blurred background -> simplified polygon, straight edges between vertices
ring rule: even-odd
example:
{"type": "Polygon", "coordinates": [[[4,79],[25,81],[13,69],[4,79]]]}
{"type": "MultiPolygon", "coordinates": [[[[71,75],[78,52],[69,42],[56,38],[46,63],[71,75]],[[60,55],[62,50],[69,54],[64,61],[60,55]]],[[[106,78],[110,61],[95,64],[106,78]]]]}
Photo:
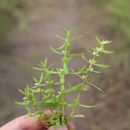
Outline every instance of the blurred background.
{"type": "MultiPolygon", "coordinates": [[[[54,59],[58,64],[60,62],[59,58],[50,51],[49,46],[57,47],[61,42],[54,37],[54,34],[61,34],[62,36],[61,30],[64,26],[68,29],[76,29],[75,35],[83,35],[84,37],[82,40],[74,42],[72,46],[74,52],[85,51],[85,47],[91,47],[97,44],[95,39],[96,35],[102,39],[107,39],[112,41],[111,47],[109,48],[115,52],[113,56],[103,56],[101,59],[103,63],[112,65],[110,66],[112,67],[104,71],[103,70],[101,75],[93,76],[90,79],[104,90],[104,94],[97,92],[96,90],[90,89],[88,93],[82,95],[81,100],[89,105],[96,104],[99,106],[93,109],[79,109],[76,111],[86,115],[87,119],[78,119],[73,121],[77,129],[84,130],[130,130],[130,55],[130,0],[35,0],[0,0],[0,126],[16,117],[26,113],[24,109],[16,105],[14,102],[20,100],[22,95],[16,90],[19,88],[24,88],[26,84],[33,84],[32,77],[38,74],[32,69],[32,66],[36,66],[46,55],[51,63],[54,59]]],[[[75,67],[80,66],[83,62],[76,60],[73,64],[75,67]]]]}

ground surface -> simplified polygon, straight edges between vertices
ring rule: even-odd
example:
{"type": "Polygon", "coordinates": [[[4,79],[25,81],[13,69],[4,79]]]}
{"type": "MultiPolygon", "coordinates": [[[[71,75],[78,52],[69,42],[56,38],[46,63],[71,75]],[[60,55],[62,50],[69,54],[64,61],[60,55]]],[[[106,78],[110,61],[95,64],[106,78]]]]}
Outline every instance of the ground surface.
{"type": "MultiPolygon", "coordinates": [[[[0,98],[1,102],[0,109],[0,125],[17,116],[24,113],[23,109],[14,104],[14,101],[16,101],[20,95],[17,91],[17,88],[24,88],[26,83],[32,84],[32,77],[35,73],[31,68],[32,66],[36,66],[43,57],[46,56],[52,61],[55,60],[58,65],[60,60],[54,55],[50,52],[49,47],[50,45],[56,47],[60,45],[60,41],[55,38],[53,34],[61,34],[62,36],[61,30],[63,26],[69,29],[77,28],[75,35],[82,34],[84,35],[84,40],[81,40],[81,42],[75,42],[73,46],[73,51],[85,51],[84,46],[93,46],[95,41],[95,35],[99,35],[101,37],[107,37],[106,35],[101,33],[99,29],[101,24],[99,19],[96,19],[96,22],[91,20],[99,13],[94,11],[92,5],[89,0],[82,0],[78,2],[74,0],[68,0],[64,1],[58,0],[53,1],[51,0],[37,0],[36,4],[29,10],[25,19],[25,26],[21,29],[18,25],[11,31],[8,37],[9,47],[9,52],[5,55],[0,55],[0,98]]],[[[130,90],[127,83],[122,76],[122,72],[118,73],[118,77],[116,74],[117,71],[116,68],[112,71],[115,73],[110,74],[110,72],[103,73],[101,76],[93,78],[94,82],[98,82],[105,91],[103,95],[91,89],[89,94],[84,94],[81,99],[87,104],[94,104],[96,103],[99,107],[89,110],[84,110],[78,109],[77,112],[85,113],[87,119],[74,120],[74,124],[76,125],[77,129],[86,130],[128,130],[130,127],[128,120],[130,121],[130,112],[128,108],[130,107],[130,103],[128,101],[130,98],[128,90],[126,93],[125,89],[130,90]],[[121,81],[118,83],[119,79],[121,81]],[[123,80],[125,82],[120,82],[123,80]]],[[[75,67],[83,63],[80,61],[74,61],[75,67]]],[[[113,62],[110,60],[104,59],[104,62],[108,61],[113,62]]]]}

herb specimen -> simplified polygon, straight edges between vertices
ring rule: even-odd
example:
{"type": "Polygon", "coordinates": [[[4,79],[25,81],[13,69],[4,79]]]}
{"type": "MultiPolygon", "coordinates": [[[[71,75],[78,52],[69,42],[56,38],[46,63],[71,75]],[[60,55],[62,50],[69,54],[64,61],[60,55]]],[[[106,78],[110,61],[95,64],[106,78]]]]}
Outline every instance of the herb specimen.
{"type": "Polygon", "coordinates": [[[99,68],[103,68],[103,69],[108,67],[108,65],[101,64],[97,63],[101,53],[107,54],[111,54],[114,52],[106,50],[105,49],[106,45],[110,44],[112,42],[108,41],[101,40],[97,37],[96,36],[97,46],[97,47],[92,49],[91,54],[91,58],[87,59],[86,53],[82,52],[77,54],[73,54],[71,50],[71,42],[74,40],[78,39],[80,37],[76,37],[72,38],[70,36],[72,32],[69,30],[63,29],[64,35],[65,33],[65,38],[58,36],[57,37],[64,41],[63,42],[63,43],[60,47],[56,48],[50,47],[53,52],[57,54],[62,56],[62,61],[61,59],[62,67],[54,67],[54,64],[48,65],[47,58],[43,59],[45,60],[39,64],[38,67],[32,67],[36,70],[41,72],[41,74],[39,78],[33,78],[35,82],[33,86],[31,86],[27,85],[24,90],[19,89],[20,92],[24,95],[23,100],[22,102],[15,102],[18,104],[24,106],[27,110],[29,116],[33,116],[36,120],[37,121],[43,122],[46,126],[48,128],[52,126],[56,127],[60,125],[66,125],[72,118],[83,117],[85,116],[83,115],[77,115],[75,111],[77,107],[81,107],[88,108],[95,107],[93,106],[88,106],[80,103],[80,97],[82,93],[83,92],[87,92],[87,90],[85,86],[87,85],[91,86],[95,88],[99,91],[103,92],[104,91],[92,83],[91,82],[89,76],[90,73],[98,73],[100,72],[95,69],[99,68]],[[73,58],[77,57],[77,56],[83,59],[86,64],[85,64],[77,70],[72,69],[74,68],[69,68],[68,66],[72,61],[73,58]],[[66,77],[69,76],[77,76],[80,80],[78,81],[80,82],[73,85],[67,82],[66,77]],[[78,93],[76,98],[72,99],[72,102],[69,102],[66,100],[67,96],[76,91],[78,93]],[[68,107],[71,108],[71,112],[69,113],[66,111],[68,107]],[[56,80],[52,77],[53,75],[57,76],[59,80],[56,80]],[[49,109],[50,113],[48,114],[46,113],[49,109]],[[56,86],[58,89],[58,91],[55,90],[56,86]]]}

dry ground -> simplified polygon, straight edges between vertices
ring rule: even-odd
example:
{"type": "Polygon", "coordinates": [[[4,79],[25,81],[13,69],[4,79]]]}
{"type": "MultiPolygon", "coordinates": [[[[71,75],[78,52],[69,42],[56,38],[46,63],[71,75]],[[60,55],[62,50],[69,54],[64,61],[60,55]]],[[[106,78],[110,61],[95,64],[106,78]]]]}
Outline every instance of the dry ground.
{"type": "MultiPolygon", "coordinates": [[[[53,34],[61,34],[61,28],[64,27],[71,29],[76,28],[77,30],[73,35],[83,34],[85,39],[74,43],[73,48],[74,52],[80,51],[84,51],[86,46],[94,46],[95,40],[95,34],[104,38],[108,36],[100,31],[101,24],[100,19],[97,18],[93,21],[94,18],[99,12],[94,8],[89,0],[82,0],[78,1],[72,0],[65,0],[67,1],[57,0],[54,1],[50,0],[37,0],[36,4],[29,10],[25,19],[25,25],[21,27],[17,26],[11,31],[9,35],[7,40],[9,45],[8,50],[11,50],[5,55],[0,55],[0,99],[1,103],[0,108],[0,125],[1,125],[19,115],[24,113],[23,109],[14,104],[14,101],[18,100],[22,96],[17,92],[17,88],[23,88],[26,83],[32,84],[32,77],[35,73],[31,68],[32,66],[36,66],[43,57],[46,56],[52,61],[55,60],[59,66],[60,60],[54,54],[50,52],[49,47],[50,45],[55,47],[59,45],[60,41],[55,38],[53,34]]],[[[81,99],[87,104],[97,104],[98,107],[90,110],[78,109],[77,112],[85,113],[87,119],[81,119],[73,121],[77,128],[83,130],[130,130],[130,105],[129,101],[130,97],[130,90],[128,81],[126,81],[122,71],[119,72],[116,62],[112,67],[113,69],[107,71],[98,77],[92,78],[94,82],[96,82],[104,89],[105,93],[103,94],[99,93],[94,90],[90,90],[88,94],[84,94],[81,99]]],[[[112,64],[113,64],[114,57],[108,57],[103,61],[112,64]]],[[[82,62],[78,60],[73,63],[76,67],[82,64],[82,62]]]]}

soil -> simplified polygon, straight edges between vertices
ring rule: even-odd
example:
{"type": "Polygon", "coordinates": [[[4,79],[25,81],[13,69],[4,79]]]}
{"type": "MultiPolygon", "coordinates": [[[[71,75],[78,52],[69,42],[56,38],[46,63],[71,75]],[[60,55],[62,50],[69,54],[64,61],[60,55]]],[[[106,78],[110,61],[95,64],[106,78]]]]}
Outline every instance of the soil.
{"type": "MultiPolygon", "coordinates": [[[[32,8],[27,11],[26,17],[23,21],[20,26],[16,25],[9,34],[7,41],[8,45],[6,49],[5,48],[6,53],[4,55],[0,55],[0,103],[1,101],[0,110],[0,125],[4,124],[10,120],[20,115],[25,113],[25,110],[13,103],[18,100],[22,97],[17,90],[19,88],[23,88],[27,83],[31,85],[33,83],[32,78],[35,75],[40,75],[33,70],[32,71],[32,66],[36,66],[43,57],[47,56],[50,62],[55,60],[57,65],[60,65],[60,56],[59,58],[54,54],[50,51],[49,46],[53,46],[55,47],[59,46],[61,41],[55,38],[54,34],[64,35],[61,32],[62,27],[66,27],[68,29],[77,29],[74,35],[84,35],[84,39],[73,43],[72,47],[74,52],[85,51],[85,47],[95,46],[95,36],[97,35],[103,38],[110,37],[105,33],[103,34],[101,27],[102,22],[100,22],[100,18],[96,17],[100,12],[95,9],[92,5],[91,0],[82,0],[78,1],[72,0],[68,0],[64,1],[60,0],[38,0],[32,8]],[[96,20],[92,21],[95,16],[96,20]]],[[[87,130],[128,130],[130,127],[130,123],[128,122],[130,119],[130,109],[129,111],[130,104],[128,99],[130,99],[130,91],[125,91],[130,89],[128,86],[127,82],[122,75],[124,72],[118,70],[116,64],[111,69],[105,72],[98,77],[92,78],[93,81],[98,83],[105,92],[104,94],[98,92],[92,89],[89,90],[89,93],[83,94],[81,98],[83,102],[89,105],[93,104],[97,104],[97,108],[87,110],[85,109],[78,109],[76,113],[85,113],[87,119],[72,120],[77,129],[87,130]]],[[[78,62],[73,60],[73,64],[75,68],[83,64],[78,58],[78,62]]],[[[101,59],[105,62],[111,63],[114,61],[111,61],[112,57],[111,58],[101,59]]]]}

